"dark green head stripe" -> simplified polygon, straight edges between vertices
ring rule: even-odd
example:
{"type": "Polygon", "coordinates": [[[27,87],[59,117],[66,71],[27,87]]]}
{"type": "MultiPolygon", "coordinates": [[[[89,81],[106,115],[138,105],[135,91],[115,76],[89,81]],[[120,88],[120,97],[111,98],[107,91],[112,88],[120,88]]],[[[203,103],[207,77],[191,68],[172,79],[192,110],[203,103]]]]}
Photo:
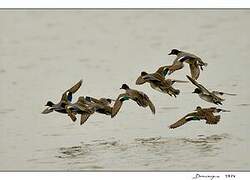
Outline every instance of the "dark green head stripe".
{"type": "Polygon", "coordinates": [[[120,102],[121,101],[129,100],[129,97],[127,96],[123,96],[125,97],[120,98],[120,102]]]}

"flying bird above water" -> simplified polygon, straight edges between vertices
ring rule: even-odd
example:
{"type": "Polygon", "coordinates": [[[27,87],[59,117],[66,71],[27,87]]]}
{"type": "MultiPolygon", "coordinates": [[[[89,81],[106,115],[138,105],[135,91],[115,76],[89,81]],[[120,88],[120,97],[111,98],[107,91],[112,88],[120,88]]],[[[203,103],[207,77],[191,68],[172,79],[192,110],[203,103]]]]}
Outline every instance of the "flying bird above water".
{"type": "Polygon", "coordinates": [[[229,95],[234,96],[237,94],[226,93],[218,91],[211,91],[211,92],[202,85],[200,84],[195,80],[189,76],[187,74],[187,77],[197,88],[192,92],[198,94],[200,98],[208,102],[214,103],[214,104],[218,105],[218,104],[222,105],[222,101],[226,100],[224,99],[218,96],[221,96],[225,94],[225,95],[229,95]]]}
{"type": "Polygon", "coordinates": [[[149,107],[154,115],[155,113],[155,107],[154,105],[146,94],[140,91],[134,90],[135,89],[130,89],[128,85],[124,83],[120,89],[124,89],[126,92],[119,95],[114,104],[112,110],[111,118],[112,116],[112,118],[117,114],[121,107],[124,101],[131,99],[131,100],[135,101],[138,105],[143,107],[145,108],[149,106],[149,107]]]}
{"type": "Polygon", "coordinates": [[[168,74],[170,75],[171,74],[175,71],[183,68],[184,67],[184,63],[185,61],[188,65],[189,64],[191,75],[193,79],[198,79],[198,78],[200,74],[200,69],[203,70],[203,66],[207,66],[207,63],[203,62],[199,57],[193,54],[182,51],[176,49],[172,49],[170,53],[167,55],[175,55],[177,56],[175,60],[173,61],[172,65],[168,66],[169,72],[168,74]]]}
{"type": "Polygon", "coordinates": [[[192,112],[186,115],[182,118],[173,124],[168,127],[171,129],[177,128],[187,123],[188,122],[192,121],[196,121],[205,120],[206,122],[206,124],[217,124],[220,120],[220,115],[214,115],[214,113],[225,112],[230,112],[230,111],[222,109],[221,109],[214,107],[206,108],[202,108],[199,106],[198,106],[195,111],[196,112],[192,112]]]}
{"type": "Polygon", "coordinates": [[[82,80],[79,81],[79,82],[74,85],[74,86],[67,90],[63,93],[61,99],[59,103],[55,104],[53,102],[49,101],[47,102],[45,106],[49,106],[41,113],[43,114],[47,114],[54,111],[61,113],[67,113],[65,107],[66,105],[71,104],[73,98],[73,94],[78,91],[78,90],[81,86],[82,84],[82,80]]]}
{"type": "Polygon", "coordinates": [[[97,112],[102,114],[111,115],[112,111],[112,107],[111,106],[112,101],[116,101],[115,100],[108,98],[103,98],[97,99],[92,97],[86,96],[85,99],[87,101],[93,105],[95,107],[96,111],[97,112]]]}
{"type": "Polygon", "coordinates": [[[148,73],[144,71],[140,73],[142,74],[137,78],[136,83],[136,85],[141,85],[147,82],[148,83],[149,83],[152,88],[160,92],[168,94],[171,96],[173,96],[172,95],[176,97],[180,92],[181,91],[172,87],[174,86],[172,86],[175,82],[184,83],[188,82],[189,81],[184,81],[168,79],[165,79],[165,75],[167,74],[168,68],[167,66],[162,66],[164,67],[160,67],[155,73],[148,74],[148,73]]]}
{"type": "Polygon", "coordinates": [[[90,104],[86,103],[86,101],[84,97],[82,96],[80,97],[79,97],[76,103],[66,105],[65,108],[67,113],[70,117],[73,120],[71,121],[76,121],[76,115],[79,114],[81,115],[80,124],[81,125],[87,121],[90,116],[91,115],[96,111],[95,107],[90,104]]]}

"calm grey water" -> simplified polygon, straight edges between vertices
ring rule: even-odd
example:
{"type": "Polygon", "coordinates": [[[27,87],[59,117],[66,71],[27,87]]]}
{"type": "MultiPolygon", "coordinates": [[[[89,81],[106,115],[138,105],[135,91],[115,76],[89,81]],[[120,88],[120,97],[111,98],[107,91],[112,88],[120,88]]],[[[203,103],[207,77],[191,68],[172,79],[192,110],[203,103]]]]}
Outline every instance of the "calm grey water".
{"type": "MultiPolygon", "coordinates": [[[[249,154],[250,144],[249,129],[250,123],[249,119],[250,101],[249,68],[250,64],[249,53],[250,12],[242,10],[175,10],[155,11],[143,10],[139,11],[123,10],[89,11],[55,10],[31,11],[24,10],[20,11],[0,10],[0,17],[0,98],[0,170],[250,170],[250,158],[249,154]],[[174,86],[182,91],[179,97],[174,98],[151,89],[149,85],[136,86],[135,81],[142,70],[152,72],[162,65],[172,64],[173,57],[167,55],[172,48],[177,48],[197,54],[208,64],[198,80],[211,89],[237,93],[235,97],[227,96],[223,108],[233,111],[222,115],[221,121],[217,126],[207,125],[203,122],[191,122],[186,125],[175,130],[169,130],[168,126],[187,113],[191,112],[197,105],[208,107],[214,105],[201,100],[195,95],[191,93],[194,87],[190,84],[178,84],[174,86]],[[150,96],[156,107],[157,115],[152,115],[149,109],[138,107],[135,102],[129,101],[124,104],[119,114],[113,119],[101,114],[95,114],[81,127],[78,121],[74,123],[65,114],[53,113],[46,115],[41,114],[47,100],[58,101],[64,91],[78,81],[83,78],[83,86],[76,94],[75,99],[81,95],[116,98],[118,94],[124,92],[119,89],[122,83],[127,83],[133,88],[143,91],[150,96]]],[[[186,65],[183,70],[172,74],[170,78],[185,80],[185,75],[189,73],[189,69],[186,65]]]]}

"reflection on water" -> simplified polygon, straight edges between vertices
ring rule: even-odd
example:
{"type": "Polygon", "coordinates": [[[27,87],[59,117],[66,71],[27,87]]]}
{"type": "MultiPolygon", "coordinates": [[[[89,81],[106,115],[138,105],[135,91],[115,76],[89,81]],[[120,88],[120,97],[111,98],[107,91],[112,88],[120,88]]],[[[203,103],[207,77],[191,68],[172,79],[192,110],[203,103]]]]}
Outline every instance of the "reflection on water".
{"type": "MultiPolygon", "coordinates": [[[[182,163],[187,161],[191,158],[203,159],[204,156],[209,157],[223,153],[219,146],[231,138],[228,134],[217,135],[205,136],[201,135],[196,138],[178,138],[160,137],[140,138],[136,138],[132,141],[128,142],[123,142],[112,140],[95,140],[90,143],[86,143],[82,142],[80,146],[65,147],[59,148],[57,158],[64,159],[73,166],[75,166],[74,169],[86,169],[90,168],[98,169],[131,170],[131,169],[135,170],[139,164],[146,169],[154,166],[158,167],[159,162],[162,162],[160,169],[169,168],[175,168],[182,163]],[[131,166],[120,166],[124,163],[128,163],[131,166]],[[115,161],[114,165],[107,163],[115,161]]],[[[191,161],[189,165],[193,165],[191,161]]]]}
{"type": "Polygon", "coordinates": [[[240,106],[245,107],[250,106],[250,104],[246,103],[241,103],[243,104],[238,104],[238,106],[240,106]]]}
{"type": "Polygon", "coordinates": [[[11,108],[8,108],[4,109],[0,109],[0,114],[6,114],[11,113],[15,111],[16,110],[11,108]]]}
{"type": "Polygon", "coordinates": [[[71,147],[65,148],[61,148],[60,147],[59,152],[63,154],[61,156],[57,156],[55,157],[62,158],[74,158],[80,156],[86,155],[88,152],[88,148],[80,146],[75,146],[71,147]]]}

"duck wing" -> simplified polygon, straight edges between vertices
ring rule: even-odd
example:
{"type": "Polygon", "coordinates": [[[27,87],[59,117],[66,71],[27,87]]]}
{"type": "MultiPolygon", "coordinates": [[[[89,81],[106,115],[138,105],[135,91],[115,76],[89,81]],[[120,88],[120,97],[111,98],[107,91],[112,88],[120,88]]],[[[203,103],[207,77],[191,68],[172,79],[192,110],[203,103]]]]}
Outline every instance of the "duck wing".
{"type": "Polygon", "coordinates": [[[186,118],[184,117],[178,120],[178,121],[174,123],[169,126],[170,129],[174,129],[183,125],[187,123],[188,122],[186,118]]]}
{"type": "Polygon", "coordinates": [[[193,113],[189,113],[180,119],[176,122],[169,126],[170,129],[173,129],[179,127],[192,120],[194,120],[194,117],[198,117],[199,116],[197,112],[191,112],[193,113]]]}
{"type": "Polygon", "coordinates": [[[194,117],[190,117],[188,118],[184,117],[182,118],[176,122],[170,125],[169,127],[170,129],[174,129],[183,125],[192,120],[196,120],[198,119],[194,117]]]}
{"type": "Polygon", "coordinates": [[[111,118],[113,118],[119,111],[123,103],[123,101],[128,100],[130,98],[128,94],[126,93],[122,93],[124,94],[120,94],[116,100],[112,108],[111,114],[111,118]]]}
{"type": "Polygon", "coordinates": [[[155,72],[165,77],[168,73],[169,69],[170,66],[162,66],[159,68],[157,68],[159,69],[155,72]]]}
{"type": "Polygon", "coordinates": [[[142,76],[139,76],[136,81],[136,85],[140,85],[145,83],[146,82],[142,76]]]}
{"type": "Polygon", "coordinates": [[[80,125],[81,125],[85,123],[87,121],[91,114],[87,113],[83,113],[81,114],[80,125]]]}
{"type": "Polygon", "coordinates": [[[155,114],[155,107],[153,103],[149,100],[148,103],[152,113],[155,114]]]}
{"type": "Polygon", "coordinates": [[[65,109],[68,115],[71,119],[74,123],[75,122],[77,118],[76,117],[70,110],[70,106],[68,104],[67,106],[66,104],[65,109]]]}
{"type": "Polygon", "coordinates": [[[162,77],[163,79],[164,77],[157,73],[158,74],[148,74],[144,76],[143,75],[143,79],[147,82],[161,82],[162,81],[162,77]]]}
{"type": "Polygon", "coordinates": [[[222,116],[218,115],[214,116],[213,113],[205,113],[206,124],[216,124],[220,121],[220,117],[222,116]]]}
{"type": "MultiPolygon", "coordinates": [[[[190,81],[186,81],[173,79],[169,81],[171,81],[171,84],[178,83],[188,83],[190,81]]],[[[168,80],[168,79],[167,78],[167,80],[168,80]]]]}
{"type": "Polygon", "coordinates": [[[110,103],[106,100],[108,99],[103,98],[97,99],[92,97],[86,96],[85,99],[91,102],[101,105],[106,105],[110,103]]]}
{"type": "Polygon", "coordinates": [[[212,91],[212,93],[218,96],[228,95],[232,96],[236,96],[238,94],[229,93],[218,91],[212,91]]]}
{"type": "Polygon", "coordinates": [[[72,99],[72,94],[73,94],[80,88],[82,84],[82,80],[81,80],[72,87],[64,92],[61,98],[61,101],[66,101],[66,102],[70,101],[71,103],[72,99]]]}
{"type": "Polygon", "coordinates": [[[145,93],[143,93],[143,97],[144,97],[147,103],[150,108],[152,113],[155,114],[155,107],[151,100],[149,98],[145,93]]]}
{"type": "MultiPolygon", "coordinates": [[[[107,106],[111,104],[106,98],[101,98],[97,101],[100,101],[98,102],[105,106],[107,106]]],[[[112,100],[111,99],[111,101],[112,101],[112,100]]]]}
{"type": "Polygon", "coordinates": [[[186,75],[187,78],[196,86],[203,92],[207,94],[211,95],[211,92],[207,90],[204,86],[200,84],[192,78],[190,76],[186,75]]]}
{"type": "Polygon", "coordinates": [[[169,75],[173,73],[175,71],[183,68],[184,66],[183,62],[178,61],[178,58],[176,62],[175,62],[170,66],[169,66],[168,70],[169,68],[168,75],[169,75]]]}
{"type": "Polygon", "coordinates": [[[196,61],[193,63],[189,64],[191,74],[192,78],[196,80],[196,78],[197,80],[200,74],[200,72],[199,65],[197,63],[197,61],[196,61]]]}

